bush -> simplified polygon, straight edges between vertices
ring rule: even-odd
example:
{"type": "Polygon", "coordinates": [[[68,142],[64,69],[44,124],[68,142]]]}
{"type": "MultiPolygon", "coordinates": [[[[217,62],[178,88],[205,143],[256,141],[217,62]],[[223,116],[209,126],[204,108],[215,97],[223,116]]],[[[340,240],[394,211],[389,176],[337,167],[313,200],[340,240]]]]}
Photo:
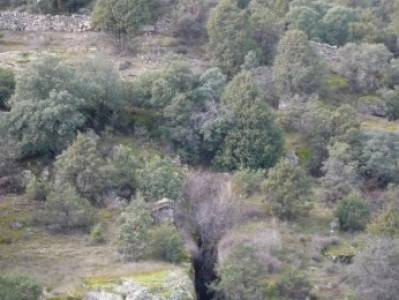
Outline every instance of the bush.
{"type": "Polygon", "coordinates": [[[355,195],[350,195],[339,202],[336,210],[335,215],[338,219],[340,224],[340,228],[345,231],[353,231],[360,230],[364,229],[369,219],[369,209],[367,205],[355,195]]]}
{"type": "Polygon", "coordinates": [[[26,188],[26,197],[31,200],[38,201],[45,201],[46,199],[47,192],[47,188],[46,184],[38,180],[36,176],[33,176],[26,188]]]}
{"type": "Polygon", "coordinates": [[[138,188],[146,201],[157,201],[166,198],[173,200],[177,200],[181,198],[182,194],[182,188],[184,177],[184,173],[180,166],[176,165],[173,161],[168,158],[162,158],[157,155],[146,161],[144,168],[140,172],[138,178],[138,188]]]}
{"type": "Polygon", "coordinates": [[[14,74],[11,70],[0,68],[0,110],[6,108],[7,102],[8,100],[14,92],[16,83],[14,74]]]}
{"type": "Polygon", "coordinates": [[[150,213],[146,207],[143,200],[140,195],[137,199],[132,200],[132,201],[123,213],[121,217],[121,224],[119,229],[118,242],[118,248],[119,252],[125,260],[132,261],[136,261],[142,259],[148,255],[150,249],[149,248],[150,239],[149,232],[150,226],[152,221],[150,213]]]}
{"type": "Polygon", "coordinates": [[[74,143],[58,156],[54,164],[56,172],[55,177],[56,182],[62,182],[67,183],[74,187],[79,194],[94,203],[100,203],[102,194],[105,188],[105,173],[103,168],[106,164],[105,160],[100,156],[97,147],[97,143],[98,137],[94,135],[84,135],[79,133],[74,143]]]}
{"type": "Polygon", "coordinates": [[[41,299],[42,291],[42,287],[34,280],[24,275],[16,274],[8,274],[3,272],[0,275],[0,299],[5,300],[37,300],[41,299]]]}
{"type": "Polygon", "coordinates": [[[153,258],[162,260],[173,263],[179,263],[184,257],[184,244],[182,238],[180,234],[174,226],[170,225],[161,225],[163,226],[153,228],[150,232],[150,239],[151,255],[153,258]]]}
{"type": "Polygon", "coordinates": [[[260,170],[255,171],[248,169],[242,169],[235,172],[232,181],[234,191],[244,197],[249,197],[259,192],[261,188],[261,184],[263,181],[265,176],[264,171],[260,170]]]}
{"type": "Polygon", "coordinates": [[[222,293],[223,299],[230,300],[261,300],[266,299],[266,292],[265,277],[267,276],[267,272],[263,267],[256,255],[254,250],[251,246],[245,245],[241,245],[234,248],[232,251],[224,261],[218,263],[217,268],[218,281],[211,286],[216,291],[222,293]]]}
{"type": "Polygon", "coordinates": [[[306,214],[310,207],[309,202],[311,194],[311,188],[310,179],[301,167],[292,165],[289,161],[282,160],[273,168],[269,172],[266,180],[263,185],[263,190],[265,194],[266,202],[270,204],[273,213],[280,218],[290,220],[302,215],[306,214]]]}
{"type": "Polygon", "coordinates": [[[94,212],[88,200],[81,198],[72,186],[66,184],[59,186],[54,186],[50,192],[45,203],[44,210],[37,213],[34,218],[37,223],[45,225],[52,231],[57,232],[65,232],[77,229],[84,230],[88,230],[94,221],[94,212]]]}
{"type": "Polygon", "coordinates": [[[95,224],[92,228],[90,233],[90,237],[91,241],[95,244],[100,244],[105,242],[106,240],[105,233],[105,229],[104,225],[99,223],[100,224],[95,224]]]}
{"type": "Polygon", "coordinates": [[[311,288],[312,290],[312,285],[306,275],[298,271],[294,270],[289,271],[284,273],[281,278],[277,285],[277,290],[279,295],[282,299],[299,300],[305,299],[309,299],[311,288]]]}

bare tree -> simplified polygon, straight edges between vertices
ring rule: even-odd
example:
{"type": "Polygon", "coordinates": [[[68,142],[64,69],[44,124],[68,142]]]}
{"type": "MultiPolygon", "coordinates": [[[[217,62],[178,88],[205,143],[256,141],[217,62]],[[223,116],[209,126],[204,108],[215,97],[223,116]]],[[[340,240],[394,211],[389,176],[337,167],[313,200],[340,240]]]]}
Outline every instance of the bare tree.
{"type": "Polygon", "coordinates": [[[193,252],[193,261],[196,272],[196,289],[202,299],[211,295],[207,288],[207,284],[211,283],[216,277],[214,268],[218,259],[217,246],[223,235],[240,220],[240,215],[239,202],[234,200],[230,184],[230,179],[227,174],[223,174],[200,172],[196,172],[189,175],[184,187],[183,194],[183,199],[179,206],[177,213],[177,221],[187,234],[189,232],[195,243],[196,247],[193,252]]]}
{"type": "Polygon", "coordinates": [[[399,289],[399,240],[385,239],[372,239],[368,241],[368,246],[359,254],[355,258],[354,263],[351,269],[351,276],[354,282],[356,291],[359,299],[366,300],[373,300],[377,299],[382,300],[393,300],[398,299],[399,289]]]}

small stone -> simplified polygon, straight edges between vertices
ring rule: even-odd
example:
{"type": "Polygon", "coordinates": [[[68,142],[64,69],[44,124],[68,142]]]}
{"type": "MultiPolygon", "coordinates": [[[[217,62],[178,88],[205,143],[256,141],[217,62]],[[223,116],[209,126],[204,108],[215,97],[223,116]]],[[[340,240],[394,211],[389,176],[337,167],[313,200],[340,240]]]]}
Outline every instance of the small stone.
{"type": "Polygon", "coordinates": [[[10,224],[10,228],[14,230],[17,230],[22,228],[23,226],[24,225],[18,222],[14,222],[10,224]]]}

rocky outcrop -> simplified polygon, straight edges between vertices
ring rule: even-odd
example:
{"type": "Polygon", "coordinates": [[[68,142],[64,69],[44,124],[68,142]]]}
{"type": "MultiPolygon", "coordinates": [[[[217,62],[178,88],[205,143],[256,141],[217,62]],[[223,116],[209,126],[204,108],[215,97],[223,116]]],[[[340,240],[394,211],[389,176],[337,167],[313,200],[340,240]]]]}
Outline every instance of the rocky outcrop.
{"type": "Polygon", "coordinates": [[[4,12],[0,12],[0,30],[21,31],[32,31],[30,32],[43,31],[68,32],[78,32],[91,31],[93,30],[91,25],[89,16],[81,15],[73,15],[69,16],[61,15],[36,15],[20,12],[6,11],[4,12]]]}

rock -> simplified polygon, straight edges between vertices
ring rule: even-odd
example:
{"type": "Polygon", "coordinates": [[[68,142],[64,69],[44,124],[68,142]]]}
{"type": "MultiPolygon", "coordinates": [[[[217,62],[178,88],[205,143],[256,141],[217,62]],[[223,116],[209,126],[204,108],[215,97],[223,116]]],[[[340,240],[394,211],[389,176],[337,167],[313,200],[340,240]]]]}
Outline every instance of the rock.
{"type": "Polygon", "coordinates": [[[121,62],[119,65],[119,70],[121,70],[121,71],[129,69],[131,65],[131,62],[127,61],[123,61],[125,62],[121,62]]]}
{"type": "Polygon", "coordinates": [[[32,31],[30,32],[42,31],[75,32],[92,31],[93,29],[91,25],[90,18],[89,16],[81,15],[73,15],[69,16],[61,15],[34,15],[22,12],[14,11],[5,11],[0,13],[0,30],[21,31],[32,31]]]}
{"type": "Polygon", "coordinates": [[[109,293],[104,291],[101,291],[97,292],[90,292],[82,299],[85,300],[125,300],[120,295],[109,293]]]}
{"type": "Polygon", "coordinates": [[[159,201],[152,204],[151,211],[152,216],[156,224],[173,224],[174,222],[174,213],[175,209],[174,207],[174,203],[171,199],[164,198],[163,199],[159,201]]]}
{"type": "Polygon", "coordinates": [[[119,196],[117,194],[115,191],[108,191],[104,193],[103,197],[103,201],[106,207],[110,209],[120,209],[124,207],[126,205],[127,201],[126,199],[119,196]]]}
{"type": "Polygon", "coordinates": [[[9,225],[11,229],[16,230],[21,229],[23,226],[24,225],[18,222],[14,222],[9,225]]]}

